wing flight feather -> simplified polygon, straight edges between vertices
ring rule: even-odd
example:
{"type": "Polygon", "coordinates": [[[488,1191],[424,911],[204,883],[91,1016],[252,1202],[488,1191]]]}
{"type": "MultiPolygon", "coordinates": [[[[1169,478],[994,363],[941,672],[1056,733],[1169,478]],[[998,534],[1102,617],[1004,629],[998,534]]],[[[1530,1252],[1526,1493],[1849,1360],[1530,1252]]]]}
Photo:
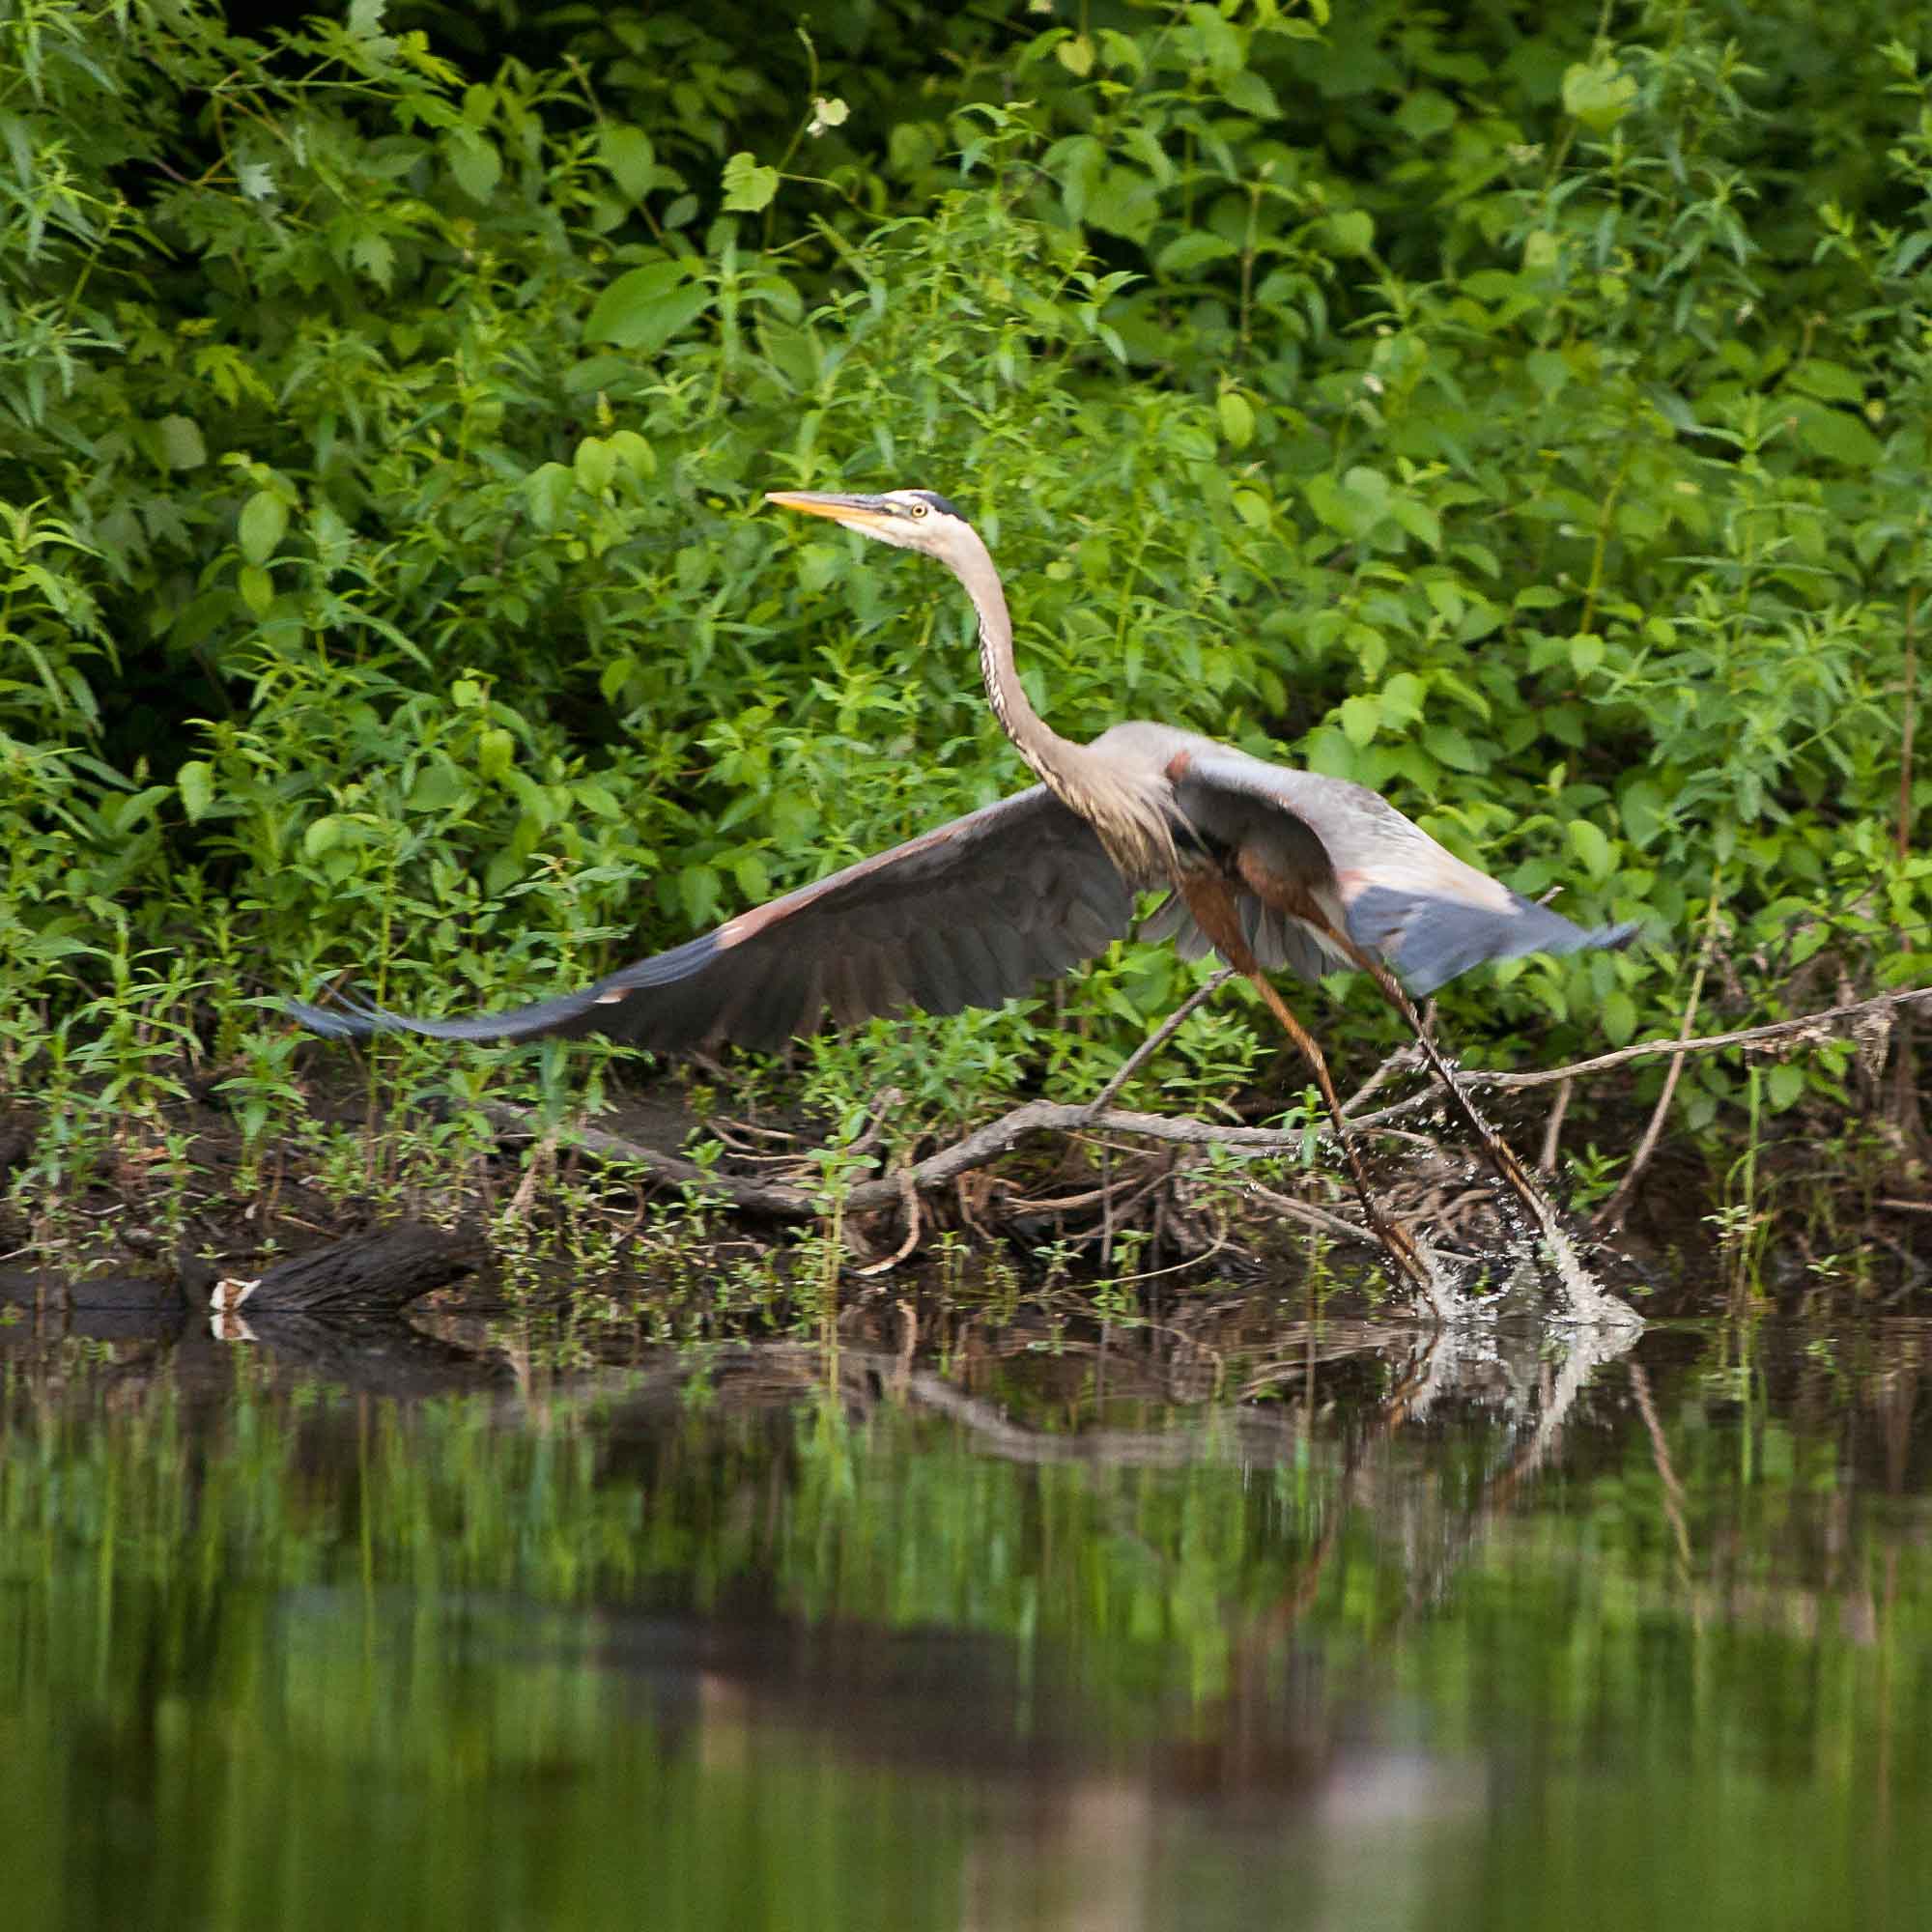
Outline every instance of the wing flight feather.
{"type": "Polygon", "coordinates": [[[290,1014],[316,1033],[341,1037],[402,1030],[437,1038],[497,1041],[601,1034],[663,1052],[724,1041],[770,1049],[823,1023],[827,1003],[840,1025],[914,1004],[937,1013],[998,1004],[1099,953],[1130,928],[1134,895],[1089,825],[1040,785],[970,813],[726,923],[713,931],[573,992],[503,1012],[434,1020],[355,1004],[327,1009],[290,1001],[290,1014]]]}

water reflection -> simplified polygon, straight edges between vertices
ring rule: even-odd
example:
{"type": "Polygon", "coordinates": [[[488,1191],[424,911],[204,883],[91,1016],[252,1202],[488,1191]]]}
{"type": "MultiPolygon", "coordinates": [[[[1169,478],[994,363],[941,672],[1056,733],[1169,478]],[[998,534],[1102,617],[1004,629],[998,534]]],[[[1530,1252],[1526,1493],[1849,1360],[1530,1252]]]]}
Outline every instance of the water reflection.
{"type": "Polygon", "coordinates": [[[107,1347],[7,1338],[0,1433],[0,1809],[8,1823],[10,1917],[18,1924],[1065,1927],[1918,1923],[1927,1888],[1928,1719],[1925,1332],[1906,1323],[1842,1337],[1654,1330],[1625,1355],[1561,1336],[1444,1345],[1329,1323],[1181,1348],[1154,1336],[982,1342],[944,1362],[846,1350],[721,1349],[545,1387],[537,1378],[412,1403],[330,1389],[300,1357],[218,1350],[194,1338],[107,1347]]]}

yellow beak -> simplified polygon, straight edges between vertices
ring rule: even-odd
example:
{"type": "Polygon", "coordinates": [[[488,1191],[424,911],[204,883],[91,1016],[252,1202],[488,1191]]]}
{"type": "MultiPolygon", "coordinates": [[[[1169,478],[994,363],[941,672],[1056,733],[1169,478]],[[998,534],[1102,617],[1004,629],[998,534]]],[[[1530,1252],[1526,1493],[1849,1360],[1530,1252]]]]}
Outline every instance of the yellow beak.
{"type": "Polygon", "coordinates": [[[766,492],[766,500],[779,506],[858,526],[882,524],[895,513],[876,497],[810,492],[766,492]]]}

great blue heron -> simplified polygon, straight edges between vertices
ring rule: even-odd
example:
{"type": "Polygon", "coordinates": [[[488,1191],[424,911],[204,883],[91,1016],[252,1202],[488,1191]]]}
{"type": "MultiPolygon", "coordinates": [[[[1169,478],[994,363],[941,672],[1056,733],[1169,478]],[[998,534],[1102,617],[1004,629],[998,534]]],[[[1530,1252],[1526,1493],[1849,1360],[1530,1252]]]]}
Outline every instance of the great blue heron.
{"type": "MultiPolygon", "coordinates": [[[[1635,924],[1586,930],[1456,858],[1376,793],[1351,782],[1277,766],[1202,736],[1153,722],[1120,723],[1085,746],[1060,737],[1033,709],[1014,668],[1012,625],[999,576],[982,538],[944,496],[910,488],[873,496],[774,491],[767,500],[939,558],[955,573],[976,608],[984,690],[1003,729],[1041,782],[726,922],[711,932],[568,994],[499,1013],[431,1020],[362,1007],[334,1011],[292,1002],[291,1013],[318,1033],[340,1037],[399,1030],[449,1040],[502,1041],[597,1033],[667,1052],[727,1040],[766,1049],[817,1028],[827,1011],[838,1026],[915,1005],[934,1014],[999,1003],[1098,954],[1129,930],[1137,889],[1167,888],[1170,895],[1144,929],[1194,958],[1212,949],[1249,980],[1311,1065],[1371,1223],[1400,1269],[1428,1292],[1431,1274],[1409,1240],[1376,1207],[1321,1052],[1266,976],[1284,967],[1308,980],[1349,966],[1369,970],[1435,1054],[1387,965],[1419,996],[1485,960],[1627,944],[1635,924]]],[[[1457,1096],[1503,1176],[1520,1193],[1530,1185],[1513,1155],[1457,1096]]]]}

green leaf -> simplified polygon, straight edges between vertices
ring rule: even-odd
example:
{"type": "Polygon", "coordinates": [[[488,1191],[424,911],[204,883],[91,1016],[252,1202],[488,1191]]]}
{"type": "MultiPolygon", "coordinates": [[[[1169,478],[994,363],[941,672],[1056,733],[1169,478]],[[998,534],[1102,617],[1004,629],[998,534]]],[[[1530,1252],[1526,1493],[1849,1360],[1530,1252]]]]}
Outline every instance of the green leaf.
{"type": "Polygon", "coordinates": [[[629,125],[604,124],[598,131],[600,157],[623,192],[634,202],[641,201],[652,186],[655,168],[655,153],[649,136],[641,128],[629,125]]]}
{"type": "Polygon", "coordinates": [[[1161,249],[1155,257],[1155,269],[1164,275],[1188,276],[1208,264],[1234,256],[1238,252],[1234,242],[1204,229],[1190,229],[1182,233],[1161,249]]]}
{"type": "Polygon", "coordinates": [[[429,812],[445,812],[466,805],[473,798],[473,791],[462,773],[445,759],[438,758],[424,766],[417,775],[409,794],[409,804],[412,810],[429,812]]]}
{"type": "Polygon", "coordinates": [[[1404,725],[1419,722],[1423,713],[1424,687],[1421,679],[1412,672],[1403,671],[1392,675],[1382,685],[1379,695],[1380,710],[1383,717],[1393,724],[1404,725]]]}
{"type": "Polygon", "coordinates": [[[1221,392],[1217,404],[1217,412],[1223,437],[1234,449],[1245,448],[1252,440],[1255,428],[1255,413],[1249,402],[1236,390],[1226,389],[1221,392]]]}
{"type": "Polygon", "coordinates": [[[653,354],[706,308],[712,299],[708,289],[689,284],[690,270],[680,262],[660,262],[630,270],[610,284],[599,296],[584,326],[583,336],[587,343],[607,342],[624,348],[653,354]]]}
{"type": "Polygon", "coordinates": [[[1273,90],[1262,76],[1250,70],[1243,69],[1226,76],[1221,83],[1222,96],[1237,112],[1260,119],[1272,120],[1279,118],[1282,110],[1273,90]]]}
{"type": "Polygon", "coordinates": [[[1243,67],[1245,50],[1242,37],[1214,5],[1207,4],[1207,0],[1197,0],[1185,9],[1188,24],[1181,37],[1183,47],[1190,39],[1199,50],[1199,56],[1213,73],[1224,76],[1239,71],[1243,67]]]}
{"type": "Polygon", "coordinates": [[[344,842],[347,830],[341,818],[331,814],[317,819],[306,828],[302,840],[304,856],[314,862],[344,842]]]}
{"type": "Polygon", "coordinates": [[[170,414],[160,419],[157,428],[161,460],[168,469],[178,470],[191,469],[204,466],[208,460],[206,444],[198,426],[191,418],[178,414],[170,414]]]}
{"type": "Polygon", "coordinates": [[[1870,469],[1884,461],[1884,448],[1861,418],[1845,411],[1820,405],[1801,409],[1798,424],[1800,439],[1815,454],[1853,469],[1870,469]]]}
{"type": "Polygon", "coordinates": [[[259,618],[267,614],[274,600],[274,591],[272,579],[268,570],[258,565],[250,564],[243,566],[238,575],[238,587],[244,603],[255,617],[259,618]]]}
{"type": "Polygon", "coordinates": [[[1596,133],[1605,133],[1626,116],[1637,98],[1637,85],[1634,78],[1620,71],[1613,60],[1606,58],[1591,64],[1573,64],[1563,76],[1563,102],[1565,111],[1596,133]]]}
{"type": "Polygon", "coordinates": [[[780,181],[779,171],[773,167],[758,164],[751,152],[739,152],[728,157],[723,173],[724,208],[726,212],[758,213],[768,207],[776,195],[780,181]]]}
{"type": "Polygon", "coordinates": [[[566,503],[576,487],[576,474],[571,467],[550,461],[525,477],[523,488],[532,524],[541,532],[554,528],[563,516],[566,503]]]}
{"type": "Polygon", "coordinates": [[[1326,227],[1336,252],[1350,256],[1361,256],[1369,253],[1374,243],[1375,224],[1372,215],[1361,210],[1350,210],[1337,213],[1327,217],[1326,227]]]}
{"type": "Polygon", "coordinates": [[[1339,719],[1344,732],[1351,745],[1358,749],[1366,747],[1376,737],[1381,722],[1380,706],[1377,697],[1370,695],[1355,695],[1345,699],[1339,708],[1339,719]]]}
{"type": "Polygon", "coordinates": [[[1107,167],[1094,186],[1084,209],[1084,219],[1090,225],[1135,242],[1146,241],[1161,212],[1158,192],[1151,179],[1135,168],[1107,167]]]}
{"type": "Polygon", "coordinates": [[[575,452],[573,466],[576,482],[589,495],[599,495],[611,485],[615,475],[617,464],[616,453],[605,440],[592,437],[582,440],[575,452]]]}
{"type": "Polygon", "coordinates": [[[1386,476],[1378,470],[1366,465],[1354,465],[1347,470],[1342,479],[1345,488],[1367,506],[1376,520],[1386,513],[1391,494],[1391,486],[1386,476]]]}
{"type": "Polygon", "coordinates": [[[1820,400],[1862,406],[1866,398],[1866,386],[1863,381],[1851,370],[1833,362],[1817,358],[1809,358],[1795,364],[1785,379],[1792,387],[1820,400]]]}
{"type": "Polygon", "coordinates": [[[733,867],[733,877],[745,898],[754,904],[770,898],[772,891],[770,876],[761,859],[755,854],[748,854],[735,861],[733,867]]]}
{"type": "Polygon", "coordinates": [[[1414,498],[1397,496],[1389,502],[1389,512],[1400,526],[1412,537],[1432,549],[1439,549],[1441,542],[1440,523],[1434,510],[1414,498]]]}
{"type": "Polygon", "coordinates": [[[479,733],[477,741],[477,773],[487,782],[497,782],[509,777],[514,769],[516,743],[514,736],[509,730],[499,727],[490,727],[479,733]]]}
{"type": "Polygon", "coordinates": [[[394,265],[394,249],[387,238],[373,227],[362,227],[351,237],[349,246],[350,259],[352,264],[386,291],[392,279],[394,265]]]}
{"type": "Polygon", "coordinates": [[[1783,1112],[1802,1096],[1805,1087],[1805,1067],[1800,1062],[1782,1062],[1770,1066],[1766,1080],[1767,1098],[1773,1112],[1783,1112]]]}
{"type": "Polygon", "coordinates": [[[1302,486],[1312,508],[1322,522],[1350,539],[1365,536],[1393,512],[1388,479],[1371,467],[1353,465],[1339,483],[1321,472],[1309,477],[1302,486]]]}
{"type": "Polygon", "coordinates": [[[1640,849],[1652,843],[1667,825],[1669,809],[1664,790],[1655,780],[1641,777],[1631,780],[1621,790],[1619,804],[1626,838],[1640,849]]]}
{"type": "Polygon", "coordinates": [[[1636,1032],[1638,1016],[1635,1005],[1630,994],[1621,987],[1613,987],[1599,1003],[1597,1013],[1598,1026],[1610,1045],[1621,1046],[1629,1042],[1636,1032]]]}
{"type": "Polygon", "coordinates": [[[1524,369],[1532,383],[1546,399],[1553,398],[1568,383],[1572,372],[1567,358],[1557,352],[1539,349],[1530,352],[1524,358],[1524,369]]]}
{"type": "Polygon", "coordinates": [[[1462,772],[1478,773],[1488,770],[1489,760],[1457,726],[1445,724],[1432,724],[1421,733],[1421,742],[1426,751],[1441,764],[1462,772]]]}
{"type": "Polygon", "coordinates": [[[721,906],[722,881],[715,868],[705,865],[692,865],[681,869],[677,880],[680,899],[689,924],[694,930],[712,924],[721,906]]]}
{"type": "Polygon", "coordinates": [[[249,497],[242,511],[239,523],[240,547],[244,557],[253,564],[267,563],[275,554],[287,529],[289,508],[281,497],[271,491],[258,490],[249,497]]]}
{"type": "Polygon", "coordinates": [[[619,429],[604,440],[619,462],[636,476],[648,480],[656,475],[658,467],[655,450],[643,436],[633,430],[619,429]]]}
{"type": "Polygon", "coordinates": [[[444,143],[444,156],[454,177],[465,192],[477,202],[488,202],[499,183],[503,171],[501,157],[494,139],[469,128],[452,134],[444,143]]]}
{"type": "Polygon", "coordinates": [[[1601,666],[1605,655],[1605,644],[1602,639],[1592,634],[1577,634],[1569,640],[1569,657],[1573,672],[1580,679],[1588,677],[1601,666]]]}
{"type": "Polygon", "coordinates": [[[1398,108],[1392,118],[1396,127],[1412,140],[1425,141],[1445,131],[1456,124],[1458,111],[1453,101],[1435,89],[1425,87],[1407,97],[1398,108]]]}
{"type": "Polygon", "coordinates": [[[1613,848],[1605,833],[1596,825],[1588,820],[1575,819],[1570,821],[1567,830],[1569,843],[1593,882],[1602,882],[1609,876],[1615,864],[1613,848]]]}
{"type": "Polygon", "coordinates": [[[213,766],[206,761],[192,760],[184,763],[178,770],[177,784],[189,822],[200,821],[213,807],[214,792],[213,766]]]}

